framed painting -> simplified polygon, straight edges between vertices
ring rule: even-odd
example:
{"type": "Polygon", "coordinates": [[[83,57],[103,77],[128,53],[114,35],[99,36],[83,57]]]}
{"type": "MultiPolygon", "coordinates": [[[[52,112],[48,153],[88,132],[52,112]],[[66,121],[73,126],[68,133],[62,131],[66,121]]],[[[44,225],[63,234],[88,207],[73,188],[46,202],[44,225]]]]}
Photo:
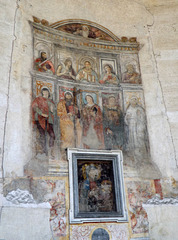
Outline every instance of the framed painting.
{"type": "Polygon", "coordinates": [[[100,150],[96,151],[92,150],[68,149],[69,170],[70,192],[70,223],[97,222],[127,222],[127,213],[125,201],[125,194],[124,187],[122,161],[123,163],[122,152],[120,151],[108,151],[100,150]]]}
{"type": "Polygon", "coordinates": [[[117,67],[116,59],[112,59],[108,58],[110,59],[105,58],[101,58],[100,61],[100,73],[102,74],[104,71],[104,67],[107,65],[111,66],[112,70],[112,72],[116,74],[117,76],[118,72],[117,69],[116,65],[117,67]]]}

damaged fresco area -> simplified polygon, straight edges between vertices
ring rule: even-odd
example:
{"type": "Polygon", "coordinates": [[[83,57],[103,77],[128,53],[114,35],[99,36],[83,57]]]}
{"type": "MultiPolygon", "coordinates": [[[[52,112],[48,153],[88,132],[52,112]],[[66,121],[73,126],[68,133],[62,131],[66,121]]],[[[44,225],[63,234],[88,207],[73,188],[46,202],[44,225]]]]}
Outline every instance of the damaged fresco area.
{"type": "Polygon", "coordinates": [[[151,181],[127,181],[126,186],[127,184],[127,189],[129,205],[129,212],[131,223],[132,234],[138,234],[147,233],[149,232],[149,228],[148,217],[146,212],[142,205],[144,203],[155,195],[155,187],[153,182],[151,181]]]}
{"type": "Polygon", "coordinates": [[[41,204],[48,203],[50,207],[50,217],[49,222],[53,237],[57,240],[61,237],[67,237],[68,231],[67,212],[66,191],[66,180],[48,179],[29,179],[17,179],[12,181],[4,186],[4,195],[6,199],[14,204],[30,204],[37,205],[41,206],[41,204]]]}

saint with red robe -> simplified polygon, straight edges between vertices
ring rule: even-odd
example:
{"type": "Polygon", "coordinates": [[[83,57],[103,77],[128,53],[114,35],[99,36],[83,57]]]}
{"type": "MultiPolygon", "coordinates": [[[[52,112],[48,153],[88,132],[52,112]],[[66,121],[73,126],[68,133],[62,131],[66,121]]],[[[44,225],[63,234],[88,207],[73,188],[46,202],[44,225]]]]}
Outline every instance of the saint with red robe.
{"type": "Polygon", "coordinates": [[[41,57],[36,59],[35,62],[35,68],[37,71],[50,73],[55,74],[55,70],[53,65],[51,61],[49,60],[47,60],[47,56],[46,52],[41,52],[41,57]]]}
{"type": "Polygon", "coordinates": [[[53,101],[49,99],[50,95],[50,93],[48,89],[47,88],[43,88],[41,92],[42,96],[40,96],[34,99],[34,100],[32,103],[32,120],[34,125],[36,125],[38,130],[39,130],[40,136],[40,144],[41,142],[42,151],[46,153],[47,155],[47,144],[46,140],[47,134],[48,132],[49,138],[49,147],[53,149],[54,145],[55,136],[53,128],[54,120],[54,113],[53,115],[54,107],[54,103],[53,101]]]}

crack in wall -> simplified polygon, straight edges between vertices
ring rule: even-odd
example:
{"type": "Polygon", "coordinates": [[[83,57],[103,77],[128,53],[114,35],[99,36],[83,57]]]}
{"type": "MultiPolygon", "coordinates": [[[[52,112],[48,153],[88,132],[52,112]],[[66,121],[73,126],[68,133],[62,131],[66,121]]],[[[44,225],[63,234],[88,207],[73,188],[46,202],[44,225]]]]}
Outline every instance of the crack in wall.
{"type": "Polygon", "coordinates": [[[17,38],[16,33],[15,35],[16,29],[16,24],[17,12],[19,8],[18,0],[16,0],[16,7],[14,17],[13,32],[13,36],[12,45],[10,57],[10,64],[8,82],[8,90],[6,96],[7,94],[7,105],[5,114],[4,129],[3,139],[2,154],[2,163],[1,167],[2,173],[2,178],[4,184],[5,173],[4,175],[4,163],[5,147],[6,137],[7,123],[9,108],[9,99],[11,79],[12,67],[13,55],[15,42],[17,38]]]}
{"type": "Polygon", "coordinates": [[[131,0],[132,4],[134,2],[143,7],[146,11],[147,12],[149,12],[147,13],[151,15],[153,20],[152,24],[147,24],[147,26],[153,26],[154,24],[154,16],[152,12],[151,14],[151,12],[148,7],[147,7],[143,4],[139,2],[138,2],[135,0],[133,1],[131,0]]]}
{"type": "Polygon", "coordinates": [[[156,69],[156,73],[159,85],[161,90],[163,102],[165,109],[166,118],[169,126],[170,136],[173,148],[175,161],[176,163],[177,168],[178,166],[178,161],[176,152],[176,148],[175,146],[173,137],[172,132],[171,126],[167,112],[168,112],[167,109],[166,102],[164,97],[164,93],[160,78],[159,74],[158,65],[155,52],[154,52],[153,43],[150,30],[153,26],[155,22],[154,15],[144,4],[140,3],[135,0],[134,2],[140,5],[145,8],[146,11],[151,15],[153,20],[152,24],[147,24],[147,28],[149,35],[149,37],[151,45],[150,52],[152,52],[153,54],[154,61],[155,65],[154,63],[156,69]]]}
{"type": "Polygon", "coordinates": [[[177,168],[178,166],[178,162],[177,158],[176,149],[174,142],[171,126],[167,112],[168,112],[165,99],[164,96],[164,92],[161,82],[160,78],[159,73],[158,65],[155,52],[154,51],[153,43],[150,30],[153,25],[154,25],[154,21],[152,25],[147,25],[147,29],[149,34],[150,44],[151,45],[150,52],[151,52],[154,54],[152,55],[154,59],[154,65],[156,69],[156,76],[161,90],[162,96],[163,106],[164,104],[166,118],[169,126],[170,136],[173,148],[174,153],[174,157],[177,168]]]}

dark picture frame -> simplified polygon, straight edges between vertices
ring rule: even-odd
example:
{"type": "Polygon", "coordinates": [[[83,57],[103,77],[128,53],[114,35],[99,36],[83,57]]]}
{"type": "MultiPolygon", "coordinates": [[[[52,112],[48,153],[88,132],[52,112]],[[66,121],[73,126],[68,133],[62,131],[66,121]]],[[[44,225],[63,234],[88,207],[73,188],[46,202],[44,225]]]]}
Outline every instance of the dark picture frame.
{"type": "Polygon", "coordinates": [[[89,150],[72,149],[68,149],[69,171],[70,200],[70,223],[97,222],[128,222],[128,216],[126,206],[124,186],[123,173],[123,159],[121,151],[89,150]]]}

